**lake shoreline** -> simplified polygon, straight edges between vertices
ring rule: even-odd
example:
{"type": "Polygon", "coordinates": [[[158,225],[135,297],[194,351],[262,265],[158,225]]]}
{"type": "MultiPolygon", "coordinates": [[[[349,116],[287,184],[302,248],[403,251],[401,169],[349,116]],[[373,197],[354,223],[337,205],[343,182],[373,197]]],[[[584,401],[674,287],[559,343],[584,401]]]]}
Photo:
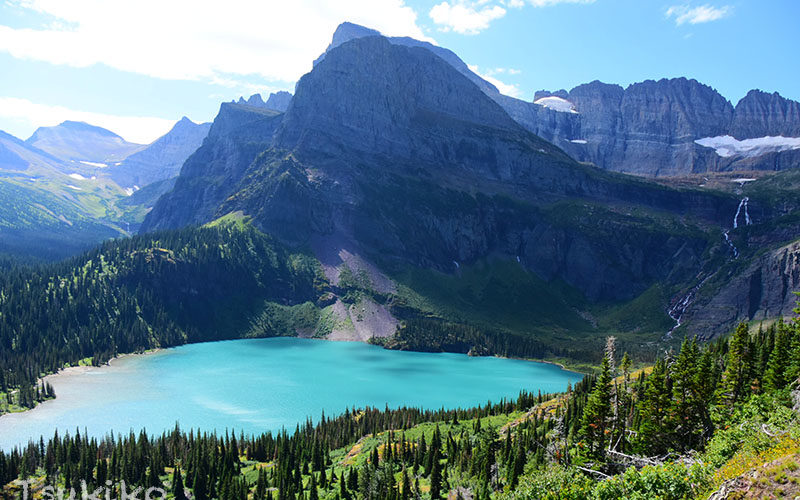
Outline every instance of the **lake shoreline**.
{"type": "Polygon", "coordinates": [[[492,401],[516,398],[521,391],[534,394],[564,392],[570,380],[574,385],[582,376],[551,363],[529,362],[495,356],[470,357],[457,353],[426,353],[380,349],[362,342],[316,342],[294,337],[243,339],[189,344],[176,347],[118,356],[99,366],[72,366],[44,378],[55,387],[58,398],[41,403],[29,411],[0,416],[0,442],[5,449],[24,444],[25,439],[79,429],[100,437],[107,431],[119,433],[147,429],[150,433],[170,430],[178,421],[182,427],[223,430],[231,427],[247,433],[277,432],[321,413],[333,415],[354,407],[466,408],[492,401]]]}
{"type": "MultiPolygon", "coordinates": [[[[55,397],[38,403],[32,408],[24,410],[0,414],[0,419],[7,415],[13,414],[17,415],[28,413],[42,405],[52,402],[59,398],[57,387],[61,382],[66,382],[75,377],[79,377],[95,370],[108,368],[120,360],[148,356],[176,348],[181,346],[174,346],[170,347],[160,347],[146,350],[142,352],[137,352],[118,354],[101,365],[82,365],[65,367],[54,373],[48,374],[38,379],[37,384],[44,382],[53,385],[55,392],[55,397]]],[[[504,359],[554,365],[564,371],[581,375],[587,375],[582,372],[568,368],[562,363],[548,360],[497,355],[479,356],[480,357],[504,359]]],[[[294,337],[259,337],[251,339],[236,339],[214,340],[188,343],[183,345],[205,344],[219,342],[276,338],[295,338],[307,340],[316,340],[332,342],[353,342],[372,345],[368,342],[359,340],[332,340],[324,338],[306,338],[298,335],[294,337]]],[[[422,351],[410,350],[407,352],[428,352],[422,351]]],[[[468,355],[462,353],[450,353],[468,355]]],[[[386,348],[378,345],[376,347],[386,348]]],[[[448,353],[446,350],[441,353],[448,353]]]]}

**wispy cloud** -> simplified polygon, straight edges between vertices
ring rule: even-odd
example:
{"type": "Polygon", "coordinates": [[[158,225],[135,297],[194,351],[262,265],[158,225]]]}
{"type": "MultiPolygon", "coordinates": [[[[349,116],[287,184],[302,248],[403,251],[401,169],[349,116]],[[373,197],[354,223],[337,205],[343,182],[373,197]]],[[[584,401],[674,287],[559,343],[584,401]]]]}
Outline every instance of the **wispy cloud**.
{"type": "Polygon", "coordinates": [[[257,75],[263,80],[292,82],[311,69],[311,62],[325,49],[336,26],[344,19],[374,28],[387,35],[402,35],[427,39],[416,23],[416,13],[401,0],[294,0],[290,2],[230,0],[223,3],[189,0],[103,0],[22,0],[9,6],[40,14],[44,18],[58,20],[36,28],[14,28],[0,23],[0,52],[6,52],[17,58],[80,67],[103,64],[116,69],[164,79],[210,81],[221,76],[257,75]]]}
{"type": "Polygon", "coordinates": [[[452,31],[462,34],[474,35],[488,28],[491,22],[502,17],[506,14],[506,9],[498,5],[488,6],[480,6],[480,2],[473,2],[456,0],[451,3],[447,1],[442,2],[434,6],[429,13],[431,19],[439,26],[441,31],[452,31]]]}
{"type": "Polygon", "coordinates": [[[727,16],[732,12],[733,8],[728,5],[717,7],[707,4],[701,6],[695,7],[694,8],[687,4],[671,6],[666,10],[666,18],[674,18],[677,27],[687,23],[694,25],[718,20],[727,16]]]}
{"type": "Polygon", "coordinates": [[[10,97],[0,97],[0,116],[25,123],[31,132],[37,127],[56,125],[66,120],[82,121],[108,129],[120,135],[128,141],[145,144],[149,143],[166,133],[176,121],[157,117],[133,116],[123,116],[75,110],[60,106],[35,103],[25,99],[10,97]]]}
{"type": "MultiPolygon", "coordinates": [[[[485,80],[491,83],[503,94],[513,97],[519,97],[522,93],[517,84],[510,84],[502,81],[494,75],[505,73],[508,71],[502,68],[490,69],[482,72],[477,65],[468,65],[469,69],[485,80]]],[[[517,74],[515,73],[509,73],[510,74],[517,74]]]]}
{"type": "Polygon", "coordinates": [[[535,7],[545,7],[560,4],[591,4],[596,0],[445,0],[433,7],[429,13],[429,17],[439,26],[439,30],[445,32],[454,32],[469,35],[475,35],[488,28],[492,22],[505,16],[508,9],[520,9],[527,5],[535,7]]]}

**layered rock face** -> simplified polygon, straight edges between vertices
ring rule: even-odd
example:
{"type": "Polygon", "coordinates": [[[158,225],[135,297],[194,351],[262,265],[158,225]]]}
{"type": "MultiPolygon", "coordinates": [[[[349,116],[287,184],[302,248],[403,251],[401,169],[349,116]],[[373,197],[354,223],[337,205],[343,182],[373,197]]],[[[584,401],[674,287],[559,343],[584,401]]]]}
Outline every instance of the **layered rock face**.
{"type": "MultiPolygon", "coordinates": [[[[800,104],[775,95],[753,90],[734,107],[713,89],[694,80],[679,79],[640,82],[625,88],[595,82],[577,87],[562,97],[573,105],[576,113],[564,113],[554,117],[551,109],[543,119],[541,111],[526,120],[525,125],[562,147],[577,160],[591,162],[606,169],[651,176],[670,176],[713,171],[758,170],[781,170],[800,166],[800,139],[791,139],[800,136],[800,104]],[[722,150],[715,145],[733,142],[735,147],[722,150]]],[[[537,105],[547,94],[541,92],[532,105],[537,105]]],[[[525,106],[515,103],[517,109],[525,106]]]]}
{"type": "Polygon", "coordinates": [[[769,136],[800,137],[800,103],[781,97],[777,92],[770,94],[757,90],[751,90],[736,106],[729,132],[734,138],[741,139],[769,136]]]}
{"type": "MultiPolygon", "coordinates": [[[[781,170],[800,166],[800,144],[791,143],[758,149],[759,154],[737,152],[723,157],[716,149],[698,144],[697,140],[729,136],[738,139],[759,139],[771,136],[800,137],[800,104],[777,95],[753,90],[735,107],[712,88],[693,80],[681,78],[636,83],[626,88],[596,81],[576,87],[570,91],[537,91],[532,103],[500,94],[497,88],[471,71],[457,55],[446,49],[408,38],[388,37],[390,43],[426,48],[440,57],[473,82],[487,95],[500,104],[513,119],[535,134],[557,145],[578,161],[590,162],[605,169],[648,176],[671,176],[713,171],[760,170],[781,170]]],[[[337,30],[328,51],[354,38],[380,35],[377,31],[345,22],[337,30]]]]}
{"type": "Polygon", "coordinates": [[[739,200],[721,195],[676,190],[578,164],[558,149],[523,128],[466,76],[425,48],[393,43],[379,36],[350,40],[333,49],[300,81],[286,114],[247,122],[256,108],[235,104],[224,104],[203,147],[187,161],[173,191],[160,200],[145,222],[145,230],[207,221],[237,210],[251,216],[259,228],[297,246],[322,238],[354,240],[362,252],[385,259],[453,273],[459,264],[498,254],[505,255],[548,280],[563,280],[594,300],[631,299],[659,280],[679,282],[696,273],[710,244],[704,230],[684,220],[686,212],[711,224],[728,218],[739,200]],[[251,141],[238,137],[247,129],[251,141]]]}
{"type": "Polygon", "coordinates": [[[696,307],[691,308],[687,311],[686,320],[691,322],[693,329],[709,338],[727,333],[731,325],[741,322],[768,320],[778,317],[792,317],[797,298],[793,293],[800,290],[800,241],[795,242],[767,252],[753,261],[742,271],[727,279],[719,278],[720,290],[706,301],[699,302],[696,307]]]}

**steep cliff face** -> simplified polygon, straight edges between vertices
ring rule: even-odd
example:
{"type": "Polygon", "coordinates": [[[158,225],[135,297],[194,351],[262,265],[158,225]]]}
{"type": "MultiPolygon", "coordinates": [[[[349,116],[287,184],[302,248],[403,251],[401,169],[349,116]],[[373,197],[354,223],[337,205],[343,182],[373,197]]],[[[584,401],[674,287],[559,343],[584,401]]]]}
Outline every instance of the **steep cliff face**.
{"type": "Polygon", "coordinates": [[[625,90],[597,83],[577,88],[566,98],[574,104],[580,116],[581,138],[587,141],[585,159],[610,170],[650,175],[670,175],[686,173],[686,167],[692,165],[696,138],[720,135],[730,120],[732,108],[728,102],[712,89],[695,81],[681,78],[670,80],[648,81],[632,85],[625,90]]]}
{"type": "MultiPolygon", "coordinates": [[[[679,78],[637,83],[625,88],[596,81],[576,87],[570,91],[537,91],[532,103],[501,94],[496,87],[476,74],[452,51],[424,42],[404,37],[388,37],[392,44],[425,48],[438,56],[466,77],[498,104],[516,121],[528,130],[559,147],[576,160],[593,163],[605,169],[649,176],[669,176],[708,171],[775,170],[798,167],[797,157],[800,146],[793,143],[752,154],[718,155],[714,149],[698,144],[698,140],[730,135],[738,139],[753,139],[771,136],[800,137],[800,104],[775,94],[752,91],[734,107],[715,90],[694,80],[679,78]]],[[[315,63],[321,62],[329,51],[350,40],[379,35],[377,31],[344,22],[337,30],[327,51],[315,63]]]]}
{"type": "Polygon", "coordinates": [[[800,137],[800,103],[782,97],[776,92],[771,94],[757,90],[751,90],[736,106],[729,132],[731,136],[740,139],[769,136],[800,137]]]}
{"type": "Polygon", "coordinates": [[[258,154],[269,146],[282,115],[272,110],[233,103],[223,103],[201,147],[186,160],[173,189],[158,201],[146,218],[142,226],[142,232],[158,229],[176,228],[211,220],[221,202],[233,193],[247,168],[258,154]]]}
{"type": "Polygon", "coordinates": [[[380,259],[453,273],[459,266],[495,254],[505,255],[548,280],[563,280],[594,300],[631,299],[659,280],[680,281],[696,273],[710,247],[703,224],[713,224],[735,208],[738,199],[695,192],[682,192],[575,163],[561,151],[527,131],[461,73],[426,49],[396,44],[377,36],[348,41],[333,49],[298,83],[295,95],[268,150],[261,154],[210,218],[239,210],[251,216],[260,228],[290,243],[303,245],[320,238],[355,240],[362,252],[380,259]]]}
{"type": "MultiPolygon", "coordinates": [[[[715,134],[733,111],[708,88],[687,80],[651,82],[630,90],[595,82],[558,95],[539,94],[536,105],[489,93],[469,76],[420,42],[410,43],[371,35],[350,38],[332,46],[300,82],[285,114],[269,114],[261,107],[230,103],[223,105],[202,148],[187,161],[173,191],[161,199],[146,220],[145,230],[208,222],[233,211],[248,215],[259,228],[290,244],[313,249],[319,255],[353,255],[388,272],[403,265],[457,276],[460,269],[490,258],[506,259],[547,283],[564,283],[589,302],[612,303],[631,300],[655,288],[672,295],[696,284],[696,277],[715,273],[734,257],[722,233],[742,204],[741,196],[705,191],[672,189],[646,180],[577,163],[566,154],[582,148],[609,162],[626,157],[629,142],[668,144],[669,148],[710,149],[694,144],[693,134],[715,134]],[[535,125],[546,119],[570,139],[560,149],[531,133],[522,118],[535,125]],[[662,124],[657,118],[666,112],[677,118],[662,124]],[[631,134],[625,123],[634,123],[640,135],[631,134]],[[592,127],[584,128],[583,119],[590,120],[592,127]],[[704,108],[694,101],[709,101],[704,108]]],[[[760,223],[774,217],[766,194],[751,193],[748,213],[760,223]]],[[[737,240],[743,263],[755,253],[737,240]]]]}
{"type": "Polygon", "coordinates": [[[709,282],[706,296],[696,302],[686,313],[686,320],[691,326],[692,330],[700,333],[706,338],[712,338],[727,333],[732,326],[739,322],[770,320],[779,317],[787,318],[792,316],[799,296],[794,294],[800,291],[800,240],[767,252],[741,268],[733,267],[722,271],[709,282]]]}

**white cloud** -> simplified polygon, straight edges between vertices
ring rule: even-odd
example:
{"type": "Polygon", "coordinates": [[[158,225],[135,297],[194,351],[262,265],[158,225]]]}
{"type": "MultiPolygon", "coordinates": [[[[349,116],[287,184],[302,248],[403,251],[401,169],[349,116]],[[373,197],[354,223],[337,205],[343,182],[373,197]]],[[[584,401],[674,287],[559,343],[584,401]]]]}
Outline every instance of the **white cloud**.
{"type": "Polygon", "coordinates": [[[345,20],[368,26],[390,36],[401,35],[427,39],[416,23],[416,13],[401,0],[266,0],[255,2],[244,0],[229,0],[223,3],[203,0],[24,0],[15,4],[16,8],[31,9],[60,21],[39,29],[23,29],[0,25],[0,49],[16,57],[84,68],[99,63],[121,70],[166,79],[211,80],[225,76],[255,74],[270,81],[292,82],[311,69],[311,62],[325,49],[337,25],[345,20]]]}
{"type": "Polygon", "coordinates": [[[454,0],[453,3],[446,1],[436,5],[429,12],[430,18],[439,26],[441,31],[454,31],[461,34],[476,34],[488,28],[491,22],[502,17],[506,14],[506,10],[499,5],[487,6],[482,6],[483,2],[472,2],[460,0],[454,0]]]}
{"type": "Polygon", "coordinates": [[[543,7],[566,3],[577,4],[591,4],[597,0],[445,0],[433,7],[429,13],[429,17],[439,26],[439,30],[445,32],[453,31],[457,33],[471,35],[477,34],[488,28],[491,22],[504,17],[507,12],[505,8],[520,9],[527,4],[537,7],[543,7]],[[494,1],[499,4],[488,5],[494,1]]]}
{"type": "Polygon", "coordinates": [[[543,7],[566,3],[579,4],[590,4],[595,2],[595,0],[527,0],[531,5],[535,7],[543,7]]]}
{"type": "Polygon", "coordinates": [[[477,65],[468,65],[469,69],[485,80],[493,84],[502,94],[514,97],[520,97],[521,93],[522,93],[517,84],[509,84],[502,81],[493,76],[498,70],[489,70],[482,73],[477,65]]]}
{"type": "Polygon", "coordinates": [[[686,23],[693,24],[699,24],[718,20],[729,15],[732,11],[732,7],[727,5],[720,7],[715,7],[708,4],[693,8],[688,5],[676,5],[668,8],[666,12],[666,17],[670,18],[674,17],[676,25],[680,26],[686,23]]]}
{"type": "Polygon", "coordinates": [[[118,134],[128,141],[145,144],[149,143],[169,131],[176,121],[154,117],[122,116],[74,110],[61,106],[54,106],[32,102],[26,99],[7,97],[0,97],[0,116],[24,122],[31,133],[37,126],[54,126],[66,120],[82,121],[105,128],[118,134]]]}
{"type": "Polygon", "coordinates": [[[518,75],[522,72],[520,70],[512,68],[497,67],[497,68],[490,69],[486,70],[486,74],[490,76],[494,76],[498,74],[518,75]]]}

